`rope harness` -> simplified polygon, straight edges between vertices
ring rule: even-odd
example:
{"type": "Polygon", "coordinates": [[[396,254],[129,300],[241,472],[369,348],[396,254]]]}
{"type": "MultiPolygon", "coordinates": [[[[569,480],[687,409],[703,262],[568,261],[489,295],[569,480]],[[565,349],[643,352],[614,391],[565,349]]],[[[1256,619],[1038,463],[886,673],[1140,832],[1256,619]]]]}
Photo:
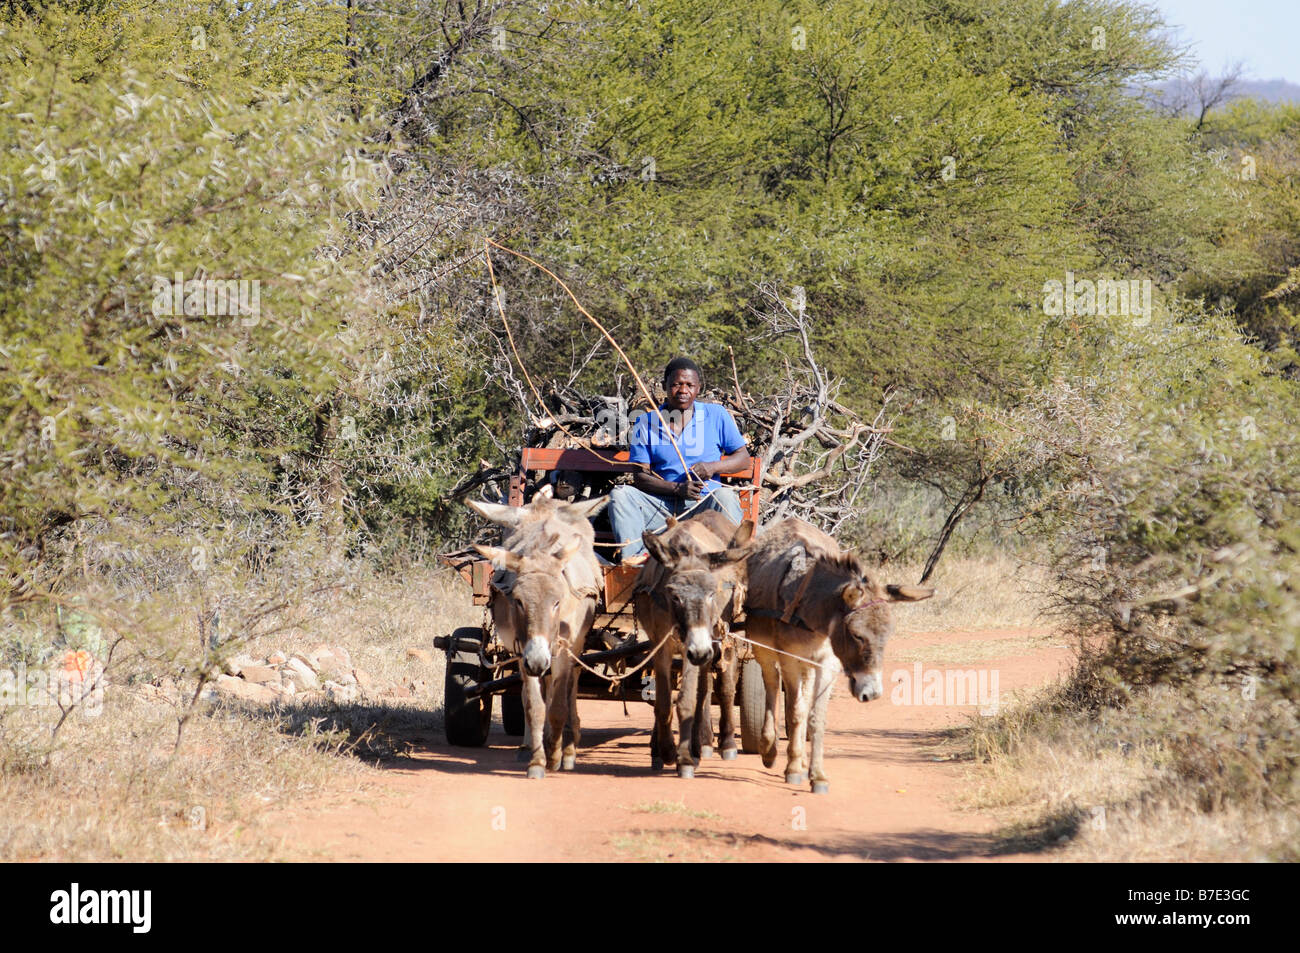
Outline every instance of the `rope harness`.
{"type": "Polygon", "coordinates": [[[613,687],[632,675],[648,664],[668,640],[666,639],[661,642],[639,663],[634,667],[616,676],[609,676],[595,670],[585,663],[578,655],[573,652],[568,639],[560,636],[556,644],[557,649],[561,649],[569,655],[571,659],[586,671],[610,683],[612,692],[613,687]]]}

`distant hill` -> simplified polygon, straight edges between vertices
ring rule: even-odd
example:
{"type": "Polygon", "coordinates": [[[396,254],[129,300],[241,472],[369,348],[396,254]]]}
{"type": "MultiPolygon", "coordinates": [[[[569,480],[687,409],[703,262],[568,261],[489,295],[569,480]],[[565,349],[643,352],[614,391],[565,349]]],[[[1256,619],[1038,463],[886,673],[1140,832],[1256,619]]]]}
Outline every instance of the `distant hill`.
{"type": "Polygon", "coordinates": [[[1240,84],[1239,89],[1241,96],[1259,99],[1274,103],[1285,102],[1300,102],[1300,84],[1292,83],[1282,79],[1274,79],[1261,81],[1248,81],[1240,84]]]}
{"type": "MultiPolygon", "coordinates": [[[[1267,80],[1240,80],[1233,86],[1229,100],[1252,98],[1271,103],[1295,102],[1300,104],[1300,85],[1280,78],[1267,80]]],[[[1182,77],[1152,85],[1133,91],[1140,95],[1153,96],[1166,104],[1196,102],[1193,92],[1192,82],[1189,78],[1182,77]]]]}

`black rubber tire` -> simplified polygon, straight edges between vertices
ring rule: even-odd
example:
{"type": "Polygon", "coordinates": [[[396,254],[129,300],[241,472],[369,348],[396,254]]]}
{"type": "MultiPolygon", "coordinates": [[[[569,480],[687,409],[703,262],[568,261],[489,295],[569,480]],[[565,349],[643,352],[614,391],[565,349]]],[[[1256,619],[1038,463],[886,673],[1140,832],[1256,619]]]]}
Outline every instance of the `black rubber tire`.
{"type": "Polygon", "coordinates": [[[755,658],[745,660],[741,669],[737,693],[740,711],[741,750],[748,754],[760,753],[762,727],[766,708],[766,692],[763,680],[761,667],[755,658]]]}
{"type": "Polygon", "coordinates": [[[467,699],[465,694],[468,689],[490,678],[490,671],[483,666],[478,651],[457,651],[455,647],[462,640],[472,640],[481,644],[485,634],[480,627],[460,627],[451,634],[452,648],[447,655],[444,695],[444,728],[447,741],[453,745],[465,747],[479,747],[484,745],[489,735],[491,723],[492,699],[490,695],[467,699]]]}
{"type": "Polygon", "coordinates": [[[502,719],[505,733],[510,736],[517,737],[523,736],[525,728],[523,699],[521,694],[513,694],[508,692],[501,695],[501,707],[502,719]]]}

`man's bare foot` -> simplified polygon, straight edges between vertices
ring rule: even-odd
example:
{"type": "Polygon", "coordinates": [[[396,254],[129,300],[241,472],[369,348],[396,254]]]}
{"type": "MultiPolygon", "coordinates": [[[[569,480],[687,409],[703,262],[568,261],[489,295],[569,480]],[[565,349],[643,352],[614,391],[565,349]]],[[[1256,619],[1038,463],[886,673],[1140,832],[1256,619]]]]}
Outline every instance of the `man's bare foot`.
{"type": "Polygon", "coordinates": [[[649,560],[649,553],[641,553],[633,556],[625,557],[622,561],[622,565],[627,566],[640,566],[649,560]]]}

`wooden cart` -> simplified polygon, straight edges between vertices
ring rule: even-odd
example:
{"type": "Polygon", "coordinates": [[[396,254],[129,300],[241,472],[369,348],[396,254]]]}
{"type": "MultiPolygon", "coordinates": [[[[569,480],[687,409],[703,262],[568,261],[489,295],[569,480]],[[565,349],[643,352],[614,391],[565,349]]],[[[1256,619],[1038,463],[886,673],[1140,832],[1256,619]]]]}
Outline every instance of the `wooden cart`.
{"type": "MultiPolygon", "coordinates": [[[[462,627],[434,642],[446,655],[444,724],[447,741],[458,746],[483,746],[489,735],[494,695],[501,698],[503,724],[508,735],[523,736],[524,724],[519,663],[508,661],[509,653],[493,632],[490,611],[486,611],[483,626],[462,627]]],[[[643,660],[653,644],[636,626],[633,592],[639,566],[604,565],[596,616],[580,658],[593,669],[614,676],[643,660]]],[[[554,471],[575,471],[595,485],[639,468],[628,462],[628,450],[597,453],[586,449],[524,448],[518,470],[510,479],[508,504],[524,506],[532,488],[541,487],[554,471]]],[[[764,691],[758,664],[751,658],[743,664],[737,697],[741,710],[742,750],[756,753],[764,709],[764,691]]],[[[653,672],[648,668],[614,684],[583,670],[579,679],[579,697],[587,699],[654,702],[653,672]]],[[[489,607],[493,596],[491,563],[471,549],[441,556],[470,584],[474,604],[489,607]]],[[[760,462],[755,459],[745,471],[721,476],[738,491],[743,517],[759,522],[760,462]]],[[[597,552],[613,558],[616,540],[602,516],[596,519],[597,552]]],[[[674,659],[674,670],[680,668],[680,659],[674,659]]]]}

